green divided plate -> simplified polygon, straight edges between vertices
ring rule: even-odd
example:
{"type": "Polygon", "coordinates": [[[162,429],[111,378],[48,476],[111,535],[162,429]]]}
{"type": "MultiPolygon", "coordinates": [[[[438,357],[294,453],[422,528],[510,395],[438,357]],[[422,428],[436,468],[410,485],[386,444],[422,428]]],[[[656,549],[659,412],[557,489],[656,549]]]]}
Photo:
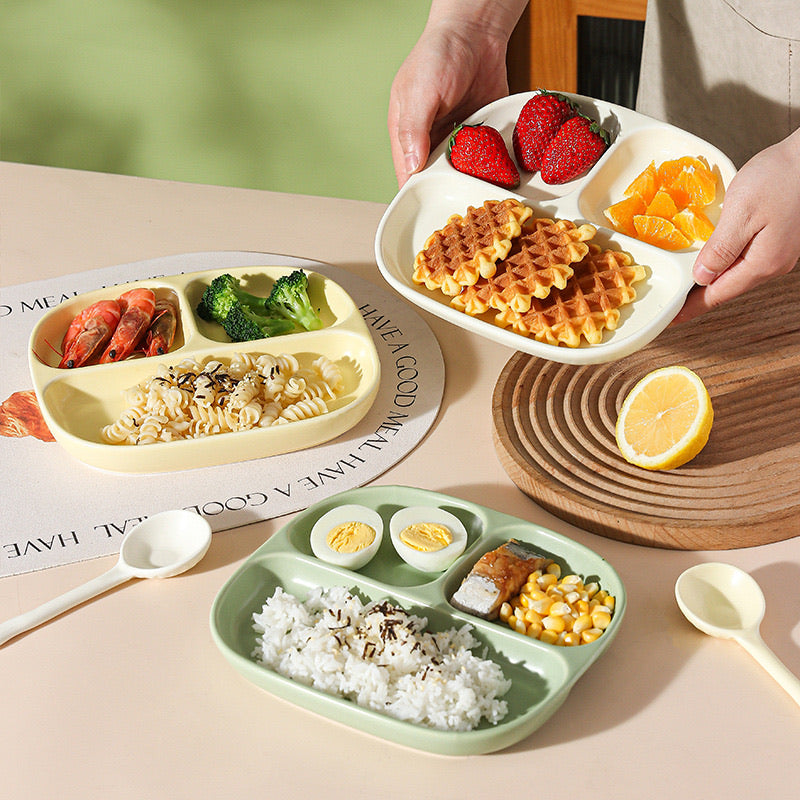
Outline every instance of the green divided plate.
{"type": "Polygon", "coordinates": [[[302,707],[365,732],[408,747],[446,755],[469,755],[496,751],[520,741],[542,725],[559,707],[576,681],[612,642],[625,615],[626,591],[616,571],[596,553],[562,535],[526,521],[457,498],[417,488],[397,486],[377,486],[352,490],[332,496],[300,513],[246,560],[219,591],[211,609],[210,626],[215,642],[234,668],[257,686],[302,707]],[[512,685],[505,697],[509,713],[496,725],[484,721],[475,730],[464,732],[442,731],[399,720],[301,684],[257,663],[252,656],[256,638],[252,618],[278,586],[304,601],[312,587],[346,586],[368,600],[388,599],[411,613],[428,618],[428,629],[435,631],[471,624],[481,646],[487,648],[486,656],[498,662],[512,685]],[[515,632],[499,621],[487,621],[456,610],[448,601],[478,558],[511,538],[530,543],[543,555],[559,562],[563,571],[577,573],[586,581],[595,580],[617,600],[610,627],[595,642],[574,647],[548,645],[515,632]],[[465,524],[469,539],[464,553],[444,573],[422,573],[400,560],[386,534],[376,557],[358,572],[329,565],[313,556],[308,537],[315,520],[333,507],[351,502],[375,509],[382,516],[386,530],[392,514],[403,507],[417,505],[444,508],[465,524]]]}

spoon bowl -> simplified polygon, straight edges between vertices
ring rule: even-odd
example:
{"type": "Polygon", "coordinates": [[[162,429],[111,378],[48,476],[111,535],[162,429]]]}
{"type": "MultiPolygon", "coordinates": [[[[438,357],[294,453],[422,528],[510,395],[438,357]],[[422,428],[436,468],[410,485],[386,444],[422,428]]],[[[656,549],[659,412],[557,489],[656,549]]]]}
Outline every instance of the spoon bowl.
{"type": "Polygon", "coordinates": [[[683,572],[676,583],[676,599],[681,610],[688,620],[704,633],[721,638],[733,638],[736,634],[760,625],[766,609],[765,599],[757,582],[747,573],[729,564],[712,562],[697,565],[683,572]]]}
{"type": "Polygon", "coordinates": [[[31,610],[0,624],[0,645],[23,632],[29,630],[90,599],[133,578],[165,578],[177,575],[195,566],[205,555],[210,545],[212,532],[208,522],[198,514],[183,510],[171,510],[154,515],[146,519],[125,535],[116,565],[101,575],[31,610]]]}
{"type": "Polygon", "coordinates": [[[172,510],[157,514],[143,521],[129,532],[123,540],[119,555],[120,562],[128,567],[133,577],[146,578],[163,578],[175,576],[195,566],[206,554],[211,542],[211,530],[207,521],[197,513],[181,510],[172,510]]]}
{"type": "Polygon", "coordinates": [[[759,585],[749,574],[730,564],[710,562],[693,566],[680,575],[675,586],[675,594],[678,605],[685,617],[699,630],[713,637],[735,640],[747,650],[792,697],[800,705],[800,682],[763,642],[759,630],[766,608],[765,598],[759,585]]]}

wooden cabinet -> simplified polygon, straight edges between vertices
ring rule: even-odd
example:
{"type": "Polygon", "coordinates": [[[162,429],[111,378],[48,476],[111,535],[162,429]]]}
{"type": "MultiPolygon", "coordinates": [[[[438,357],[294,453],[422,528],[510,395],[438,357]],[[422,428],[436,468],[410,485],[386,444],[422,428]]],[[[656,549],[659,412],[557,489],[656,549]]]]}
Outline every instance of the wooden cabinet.
{"type": "Polygon", "coordinates": [[[578,17],[585,16],[616,19],[645,20],[647,0],[531,0],[510,40],[508,56],[509,80],[511,92],[542,88],[572,92],[578,91],[578,17]]]}

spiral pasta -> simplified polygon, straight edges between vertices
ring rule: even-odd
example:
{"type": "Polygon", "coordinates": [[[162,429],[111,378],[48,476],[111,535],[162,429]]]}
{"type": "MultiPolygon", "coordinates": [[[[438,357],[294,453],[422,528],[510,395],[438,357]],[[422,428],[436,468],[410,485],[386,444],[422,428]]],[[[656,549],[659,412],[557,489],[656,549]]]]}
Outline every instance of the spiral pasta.
{"type": "Polygon", "coordinates": [[[107,443],[125,445],[147,444],[206,436],[294,422],[322,415],[329,411],[328,402],[342,394],[344,382],[340,368],[326,356],[319,356],[304,368],[292,354],[260,355],[236,353],[227,365],[215,359],[201,363],[190,357],[173,366],[160,365],[155,375],[123,392],[127,406],[117,419],[102,428],[101,437],[107,443]]]}
{"type": "Polygon", "coordinates": [[[276,422],[283,423],[307,419],[326,413],[328,407],[322,398],[301,399],[285,407],[281,412],[276,422]]]}

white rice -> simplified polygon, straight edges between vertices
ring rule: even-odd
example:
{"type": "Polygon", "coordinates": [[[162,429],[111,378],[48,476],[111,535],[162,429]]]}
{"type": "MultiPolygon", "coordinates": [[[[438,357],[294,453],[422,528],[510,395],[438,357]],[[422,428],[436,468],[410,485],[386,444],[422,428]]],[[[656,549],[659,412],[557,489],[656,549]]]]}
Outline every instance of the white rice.
{"type": "Polygon", "coordinates": [[[352,700],[362,706],[410,722],[446,731],[464,731],[476,728],[484,717],[494,725],[507,714],[507,703],[499,698],[511,688],[499,665],[470,651],[478,644],[469,625],[437,633],[426,632],[427,619],[411,615],[385,601],[366,603],[343,587],[313,589],[305,603],[278,587],[259,612],[252,615],[258,641],[253,656],[258,662],[290,678],[324,692],[352,700]]]}

